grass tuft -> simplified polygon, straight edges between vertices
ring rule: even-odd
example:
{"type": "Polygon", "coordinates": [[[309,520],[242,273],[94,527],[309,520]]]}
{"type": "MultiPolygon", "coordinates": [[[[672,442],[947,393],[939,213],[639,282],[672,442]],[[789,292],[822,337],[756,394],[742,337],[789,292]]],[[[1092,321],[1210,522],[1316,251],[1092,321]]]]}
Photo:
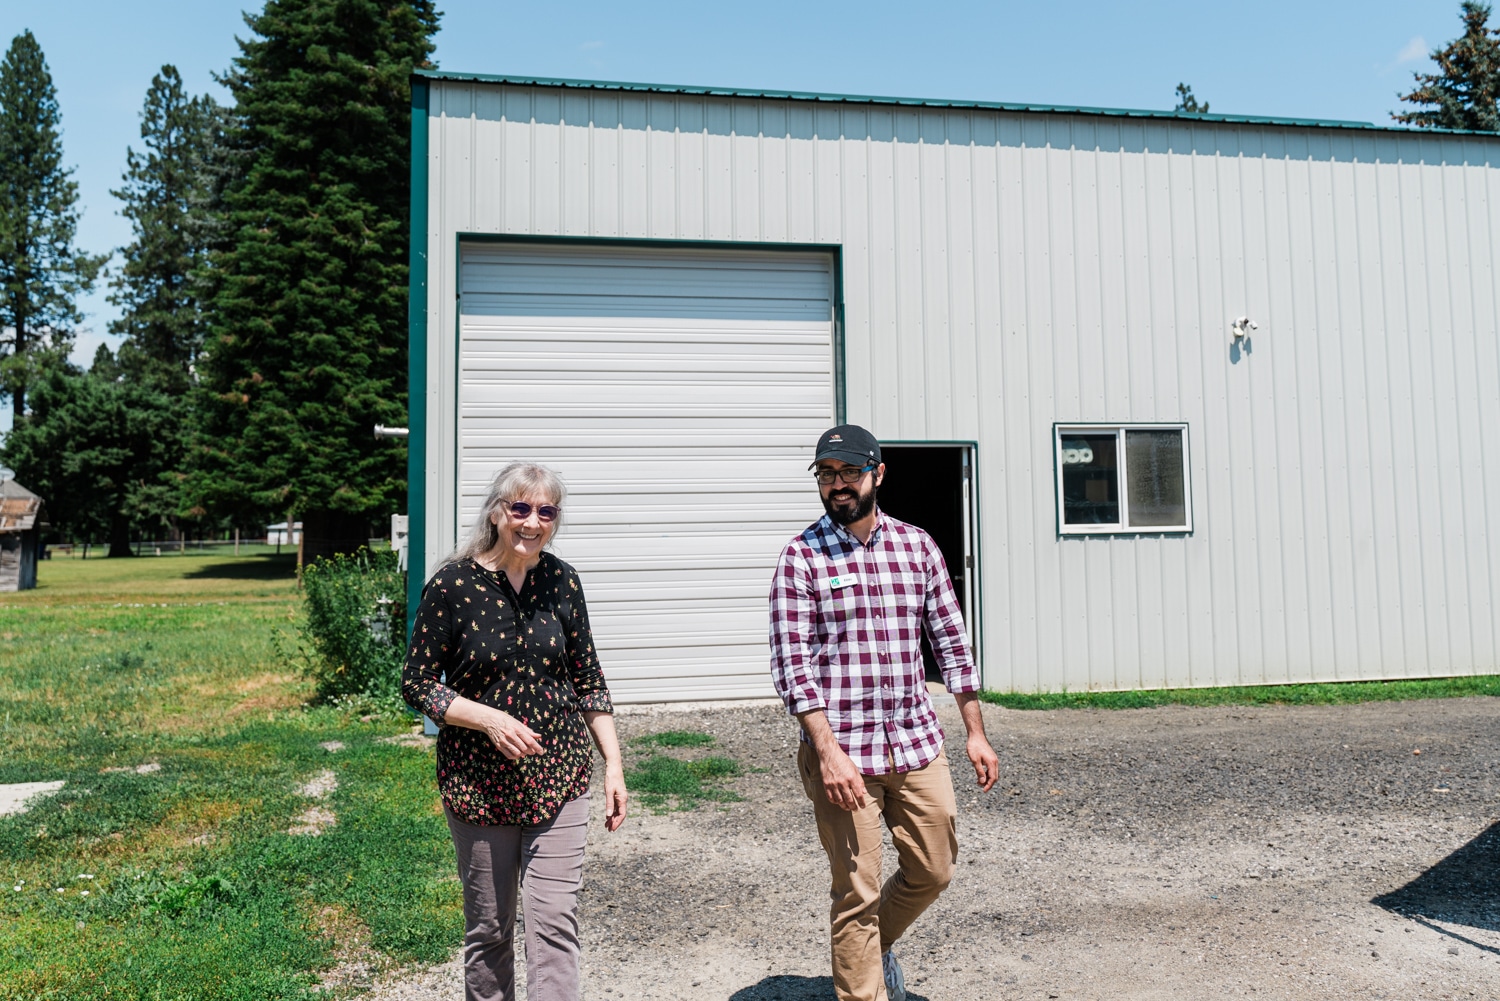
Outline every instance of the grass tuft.
{"type": "Polygon", "coordinates": [[[663,748],[675,750],[706,748],[716,743],[712,735],[695,731],[673,730],[637,737],[630,742],[632,746],[645,749],[645,756],[626,775],[627,787],[636,794],[644,807],[658,814],[692,809],[704,802],[731,802],[740,800],[741,796],[724,786],[727,780],[741,775],[743,771],[735,759],[719,756],[687,758],[661,753],[663,748]]]}
{"type": "Polygon", "coordinates": [[[649,746],[675,748],[688,748],[712,746],[715,742],[715,738],[709,734],[695,731],[673,730],[640,736],[633,739],[631,743],[638,746],[649,746]]]}
{"type": "Polygon", "coordinates": [[[1309,705],[1337,705],[1367,702],[1479,696],[1500,696],[1500,674],[1452,678],[1364,682],[1312,683],[1285,685],[1168,689],[1114,692],[1071,692],[1028,694],[987,691],[980,693],[983,701],[1017,710],[1045,710],[1071,708],[1104,709],[1133,709],[1172,705],[1200,706],[1309,705]]]}

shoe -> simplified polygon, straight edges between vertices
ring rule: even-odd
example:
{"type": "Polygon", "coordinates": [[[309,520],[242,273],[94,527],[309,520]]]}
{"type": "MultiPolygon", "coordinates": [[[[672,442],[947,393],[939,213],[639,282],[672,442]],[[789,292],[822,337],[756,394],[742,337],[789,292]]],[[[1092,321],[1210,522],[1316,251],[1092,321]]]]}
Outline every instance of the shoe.
{"type": "Polygon", "coordinates": [[[904,975],[900,964],[893,951],[887,951],[882,956],[882,968],[889,1001],[907,1001],[908,997],[904,981],[904,975]]]}

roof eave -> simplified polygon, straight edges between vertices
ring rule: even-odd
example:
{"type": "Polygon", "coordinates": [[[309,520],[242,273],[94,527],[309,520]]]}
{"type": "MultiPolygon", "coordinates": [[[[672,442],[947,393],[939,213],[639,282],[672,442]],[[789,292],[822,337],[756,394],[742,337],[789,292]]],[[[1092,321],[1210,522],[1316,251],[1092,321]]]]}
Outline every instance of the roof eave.
{"type": "Polygon", "coordinates": [[[971,109],[1036,114],[1068,114],[1115,118],[1168,120],[1186,124],[1222,124],[1376,131],[1412,136],[1435,134],[1500,138],[1500,133],[1436,128],[1419,129],[1355,121],[1293,118],[1274,116],[1204,114],[1148,109],[1135,109],[916,98],[679,85],[471,73],[418,69],[413,76],[430,80],[682,95],[946,109],[953,110],[971,109]]]}

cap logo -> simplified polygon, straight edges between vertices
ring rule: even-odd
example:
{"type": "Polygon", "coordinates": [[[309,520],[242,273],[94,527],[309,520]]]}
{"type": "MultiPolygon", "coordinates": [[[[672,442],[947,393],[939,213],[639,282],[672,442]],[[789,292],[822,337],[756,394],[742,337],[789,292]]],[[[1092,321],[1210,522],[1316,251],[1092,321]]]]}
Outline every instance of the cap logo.
{"type": "Polygon", "coordinates": [[[831,435],[828,440],[831,442],[841,442],[842,440],[841,436],[837,435],[831,435]]]}

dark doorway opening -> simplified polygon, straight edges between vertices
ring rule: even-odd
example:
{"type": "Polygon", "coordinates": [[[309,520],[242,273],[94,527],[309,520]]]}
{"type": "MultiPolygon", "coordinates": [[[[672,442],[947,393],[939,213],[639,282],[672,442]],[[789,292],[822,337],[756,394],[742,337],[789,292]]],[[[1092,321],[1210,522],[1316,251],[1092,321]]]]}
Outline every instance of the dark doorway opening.
{"type": "MultiPolygon", "coordinates": [[[[882,445],[881,454],[887,471],[877,497],[880,509],[893,517],[927,530],[944,556],[971,639],[975,640],[971,614],[973,561],[969,494],[970,450],[968,446],[931,445],[882,445]]],[[[927,636],[923,634],[922,649],[927,680],[942,682],[927,636]]]]}

